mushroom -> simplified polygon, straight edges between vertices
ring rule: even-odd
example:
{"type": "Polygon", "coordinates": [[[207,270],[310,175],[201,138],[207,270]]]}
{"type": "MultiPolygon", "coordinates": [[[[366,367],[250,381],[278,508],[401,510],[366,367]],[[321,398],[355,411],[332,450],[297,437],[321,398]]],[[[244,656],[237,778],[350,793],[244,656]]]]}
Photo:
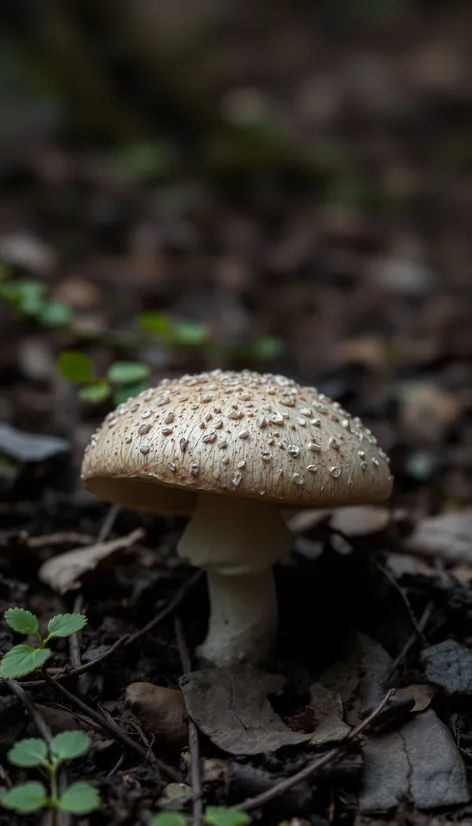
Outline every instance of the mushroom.
{"type": "Polygon", "coordinates": [[[101,499],[127,507],[172,514],[192,514],[177,549],[180,556],[207,572],[211,611],[208,634],[198,652],[203,658],[219,666],[240,662],[257,663],[266,661],[273,651],[277,627],[277,603],[272,565],[289,552],[293,538],[281,515],[282,507],[319,507],[372,502],[388,498],[393,484],[386,454],[378,446],[374,435],[340,406],[316,390],[279,375],[217,370],[163,382],[131,399],[110,413],[87,445],[81,474],[85,488],[101,499]]]}

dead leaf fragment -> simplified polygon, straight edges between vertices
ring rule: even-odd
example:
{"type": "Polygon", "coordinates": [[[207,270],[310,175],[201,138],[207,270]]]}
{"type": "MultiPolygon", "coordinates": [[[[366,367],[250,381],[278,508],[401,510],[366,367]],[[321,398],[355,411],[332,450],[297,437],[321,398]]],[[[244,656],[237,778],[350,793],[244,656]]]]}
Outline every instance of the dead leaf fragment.
{"type": "Polygon", "coordinates": [[[126,536],[105,542],[95,544],[85,548],[76,548],[54,557],[50,559],[42,565],[38,573],[39,579],[57,593],[63,594],[70,590],[79,588],[84,577],[97,569],[102,564],[110,564],[122,552],[135,544],[144,537],[144,530],[137,529],[126,536]]]}
{"type": "Polygon", "coordinates": [[[128,685],[125,694],[125,704],[139,720],[144,730],[148,732],[161,742],[180,748],[186,745],[188,737],[185,702],[181,691],[144,682],[137,682],[128,685]]]}
{"type": "Polygon", "coordinates": [[[368,814],[388,812],[410,796],[417,808],[430,809],[467,803],[469,799],[465,769],[458,750],[447,728],[439,719],[433,710],[429,709],[424,714],[412,715],[400,729],[379,736],[367,735],[364,750],[364,773],[359,802],[361,813],[368,814]]]}
{"type": "Polygon", "coordinates": [[[426,684],[413,684],[396,690],[395,696],[398,697],[409,696],[414,698],[415,704],[411,710],[411,713],[419,713],[426,710],[429,706],[432,700],[438,692],[437,687],[426,684]]]}
{"type": "Polygon", "coordinates": [[[399,410],[400,420],[407,433],[414,439],[434,443],[439,442],[461,414],[462,402],[458,396],[447,392],[435,384],[426,382],[409,382],[401,387],[401,397],[399,410]]]}
{"type": "Polygon", "coordinates": [[[310,705],[313,710],[315,719],[315,730],[309,743],[314,746],[319,746],[344,739],[350,730],[349,726],[343,721],[343,706],[341,695],[335,691],[328,688],[320,683],[314,683],[310,688],[310,705]]]}
{"type": "Polygon", "coordinates": [[[39,463],[47,461],[61,454],[71,451],[71,444],[63,438],[49,435],[28,433],[19,430],[4,422],[0,426],[0,453],[19,463],[39,463]]]}
{"type": "Polygon", "coordinates": [[[448,564],[454,565],[461,564],[472,564],[472,512],[450,512],[420,520],[405,544],[406,549],[414,553],[421,554],[431,557],[438,557],[448,564]]]}
{"type": "Polygon", "coordinates": [[[272,708],[266,695],[280,692],[284,684],[284,677],[246,668],[222,668],[217,670],[204,670],[185,675],[180,681],[188,713],[202,732],[209,736],[213,743],[223,750],[235,755],[248,755],[274,751],[284,746],[298,744],[309,740],[311,735],[290,730],[272,708]]]}

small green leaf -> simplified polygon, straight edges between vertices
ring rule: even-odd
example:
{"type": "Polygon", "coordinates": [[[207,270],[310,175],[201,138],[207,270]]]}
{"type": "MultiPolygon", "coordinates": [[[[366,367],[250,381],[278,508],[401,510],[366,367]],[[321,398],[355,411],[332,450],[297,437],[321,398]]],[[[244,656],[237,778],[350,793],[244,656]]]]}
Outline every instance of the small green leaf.
{"type": "Polygon", "coordinates": [[[38,619],[33,613],[21,608],[16,607],[8,609],[5,613],[4,617],[8,625],[15,631],[26,635],[31,634],[36,634],[38,631],[38,619]]]}
{"type": "Polygon", "coordinates": [[[87,622],[87,618],[85,615],[76,613],[67,613],[65,614],[58,614],[51,619],[48,624],[48,632],[50,637],[65,637],[77,632],[85,626],[87,622]]]}
{"type": "Polygon", "coordinates": [[[206,325],[186,319],[180,319],[175,322],[174,329],[175,338],[178,344],[188,346],[200,346],[206,343],[209,338],[209,330],[206,325]]]}
{"type": "Polygon", "coordinates": [[[117,384],[134,384],[146,380],[150,374],[150,368],[145,364],[138,362],[116,362],[110,366],[107,376],[110,381],[117,384]]]}
{"type": "Polygon", "coordinates": [[[58,360],[58,368],[62,375],[71,383],[86,383],[95,381],[95,373],[93,364],[89,357],[82,353],[75,351],[64,351],[60,353],[58,360]]]}
{"type": "Polygon", "coordinates": [[[125,385],[115,388],[113,392],[113,401],[117,406],[136,396],[140,393],[148,388],[148,384],[143,382],[131,385],[125,385]]]}
{"type": "Polygon", "coordinates": [[[27,315],[35,316],[39,314],[44,304],[44,299],[45,285],[40,282],[34,281],[24,281],[22,282],[18,282],[19,293],[18,294],[18,301],[19,307],[24,314],[27,315]]]}
{"type": "Polygon", "coordinates": [[[155,816],[150,822],[149,826],[187,826],[187,820],[185,816],[179,813],[173,812],[164,812],[155,816]]]}
{"type": "Polygon", "coordinates": [[[169,338],[173,332],[173,322],[170,316],[164,313],[153,312],[141,314],[138,318],[139,326],[142,331],[165,338],[169,338]]]}
{"type": "Polygon", "coordinates": [[[8,759],[13,765],[27,767],[34,767],[44,764],[47,759],[47,746],[44,740],[36,738],[22,740],[14,744],[8,753],[8,759]]]}
{"type": "Polygon", "coordinates": [[[254,358],[262,360],[271,360],[277,358],[283,350],[283,345],[280,339],[276,337],[266,337],[255,341],[251,348],[252,354],[254,358]]]}
{"type": "Polygon", "coordinates": [[[14,810],[21,813],[29,813],[37,811],[43,808],[47,805],[47,796],[45,787],[40,782],[32,781],[17,786],[6,792],[1,799],[1,803],[5,808],[14,810]]]}
{"type": "Polygon", "coordinates": [[[8,652],[4,656],[0,663],[0,678],[7,679],[22,677],[30,673],[43,666],[51,654],[50,649],[38,649],[24,644],[15,646],[8,652]]]}
{"type": "Polygon", "coordinates": [[[78,393],[80,399],[84,401],[97,404],[102,402],[109,398],[112,392],[111,386],[105,381],[100,381],[81,388],[78,393]]]}
{"type": "Polygon", "coordinates": [[[101,804],[99,793],[94,787],[87,783],[82,781],[78,781],[71,784],[64,792],[58,802],[58,807],[60,811],[66,812],[79,815],[88,813],[99,809],[101,804]]]}
{"type": "Polygon", "coordinates": [[[245,813],[223,807],[208,807],[205,811],[203,818],[204,823],[209,824],[209,826],[246,826],[251,822],[251,818],[245,813]]]}
{"type": "Polygon", "coordinates": [[[51,753],[56,760],[72,760],[83,755],[88,751],[91,742],[89,736],[81,731],[64,731],[54,737],[50,745],[50,749],[51,753]]]}
{"type": "Polygon", "coordinates": [[[61,302],[49,301],[44,303],[39,313],[38,318],[43,324],[50,326],[62,326],[68,323],[72,316],[72,310],[68,305],[61,302]]]}

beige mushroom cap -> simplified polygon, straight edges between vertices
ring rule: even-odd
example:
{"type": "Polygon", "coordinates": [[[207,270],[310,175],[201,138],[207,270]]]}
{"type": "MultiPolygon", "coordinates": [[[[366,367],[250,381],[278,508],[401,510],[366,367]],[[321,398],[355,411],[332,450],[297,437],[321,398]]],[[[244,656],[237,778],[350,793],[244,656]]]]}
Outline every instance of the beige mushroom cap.
{"type": "Polygon", "coordinates": [[[312,387],[302,387],[293,380],[277,375],[218,370],[165,381],[124,403],[108,415],[87,446],[82,468],[84,486],[99,498],[125,506],[167,513],[191,513],[200,492],[259,499],[296,507],[308,507],[362,503],[383,500],[389,496],[393,482],[386,455],[371,432],[342,408],[312,387]]]}

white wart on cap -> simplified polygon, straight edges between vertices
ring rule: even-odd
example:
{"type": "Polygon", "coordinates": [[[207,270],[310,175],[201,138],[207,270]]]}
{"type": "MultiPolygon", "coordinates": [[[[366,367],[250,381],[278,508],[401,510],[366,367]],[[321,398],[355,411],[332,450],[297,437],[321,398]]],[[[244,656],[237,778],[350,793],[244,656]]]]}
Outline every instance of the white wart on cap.
{"type": "Polygon", "coordinates": [[[212,612],[209,634],[201,650],[205,657],[220,664],[237,660],[258,661],[268,655],[275,633],[277,608],[270,566],[288,550],[292,540],[278,511],[280,506],[309,507],[374,502],[389,497],[393,482],[386,455],[378,446],[375,436],[345,410],[312,387],[302,387],[293,380],[277,375],[218,370],[164,381],[118,407],[91,438],[83,460],[82,477],[85,487],[99,498],[128,507],[149,509],[164,513],[194,513],[179,545],[179,553],[208,571],[212,612]]]}

